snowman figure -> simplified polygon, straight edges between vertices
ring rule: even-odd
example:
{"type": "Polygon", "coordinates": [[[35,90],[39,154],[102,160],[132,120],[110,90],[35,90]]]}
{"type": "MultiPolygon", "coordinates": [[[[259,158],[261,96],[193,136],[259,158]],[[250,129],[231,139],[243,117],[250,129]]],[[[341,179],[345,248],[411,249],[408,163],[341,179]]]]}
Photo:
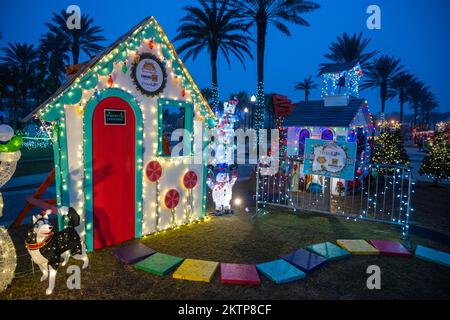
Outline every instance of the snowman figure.
{"type": "Polygon", "coordinates": [[[223,108],[223,112],[218,118],[218,123],[214,131],[214,143],[210,146],[214,151],[214,155],[210,154],[207,179],[207,186],[211,189],[216,208],[215,214],[218,215],[233,213],[230,206],[230,202],[232,198],[232,189],[237,179],[237,167],[234,163],[234,152],[236,148],[234,144],[234,127],[237,121],[236,111],[236,107],[239,102],[236,97],[224,103],[223,108]]]}
{"type": "Polygon", "coordinates": [[[216,210],[215,215],[219,216],[225,214],[232,214],[233,212],[231,209],[230,203],[232,198],[232,189],[237,179],[237,171],[235,167],[231,165],[230,169],[231,173],[228,172],[228,168],[224,168],[224,170],[219,172],[215,175],[210,165],[209,172],[207,179],[207,183],[208,187],[212,190],[212,196],[215,203],[215,208],[216,210]]]}

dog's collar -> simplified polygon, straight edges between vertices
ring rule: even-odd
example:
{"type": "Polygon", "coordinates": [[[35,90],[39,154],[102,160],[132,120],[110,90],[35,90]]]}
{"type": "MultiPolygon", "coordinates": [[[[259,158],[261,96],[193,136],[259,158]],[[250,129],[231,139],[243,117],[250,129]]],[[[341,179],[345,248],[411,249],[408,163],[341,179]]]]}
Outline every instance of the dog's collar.
{"type": "Polygon", "coordinates": [[[32,243],[25,242],[25,247],[29,250],[37,250],[42,248],[46,245],[47,245],[49,241],[50,241],[52,237],[50,235],[50,237],[43,241],[42,242],[32,243]]]}

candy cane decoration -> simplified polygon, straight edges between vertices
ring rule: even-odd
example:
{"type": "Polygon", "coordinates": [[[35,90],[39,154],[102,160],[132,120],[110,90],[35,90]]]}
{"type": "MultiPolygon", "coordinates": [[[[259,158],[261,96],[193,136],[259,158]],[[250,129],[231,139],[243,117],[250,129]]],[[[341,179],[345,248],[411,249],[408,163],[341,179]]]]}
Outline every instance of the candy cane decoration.
{"type": "Polygon", "coordinates": [[[176,189],[171,189],[166,193],[165,198],[165,206],[169,209],[171,209],[172,216],[171,219],[171,226],[174,227],[176,226],[175,219],[175,209],[178,204],[180,199],[180,195],[176,189]]]}
{"type": "Polygon", "coordinates": [[[155,160],[150,162],[149,162],[146,167],[146,175],[150,182],[155,182],[156,207],[155,223],[155,227],[158,232],[159,230],[160,219],[159,208],[160,208],[159,201],[159,180],[162,174],[162,168],[159,162],[155,160]]]}
{"type": "Polygon", "coordinates": [[[193,171],[189,171],[187,172],[186,172],[183,178],[183,182],[184,186],[188,189],[187,195],[188,193],[189,213],[187,216],[187,221],[191,221],[192,214],[194,210],[193,205],[193,193],[192,189],[196,186],[198,179],[197,174],[193,171]]]}

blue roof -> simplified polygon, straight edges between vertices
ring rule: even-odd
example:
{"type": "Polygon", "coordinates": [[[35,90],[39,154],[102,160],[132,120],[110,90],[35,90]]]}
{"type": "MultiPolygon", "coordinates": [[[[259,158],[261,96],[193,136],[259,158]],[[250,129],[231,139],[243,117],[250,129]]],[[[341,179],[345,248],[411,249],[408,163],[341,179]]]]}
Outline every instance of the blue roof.
{"type": "Polygon", "coordinates": [[[300,102],[292,111],[290,115],[284,120],[283,125],[286,127],[299,127],[303,126],[324,127],[349,127],[362,105],[364,105],[365,99],[351,99],[347,106],[324,106],[324,101],[320,100],[304,102],[300,102]]]}

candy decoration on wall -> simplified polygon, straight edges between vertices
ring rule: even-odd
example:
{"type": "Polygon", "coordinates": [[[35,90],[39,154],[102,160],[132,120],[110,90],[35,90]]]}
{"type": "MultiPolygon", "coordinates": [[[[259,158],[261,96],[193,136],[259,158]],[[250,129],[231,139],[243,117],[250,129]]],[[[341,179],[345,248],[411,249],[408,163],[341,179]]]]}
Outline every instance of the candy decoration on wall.
{"type": "Polygon", "coordinates": [[[154,160],[155,161],[151,161],[147,164],[145,172],[147,177],[149,181],[154,182],[155,182],[156,207],[155,224],[155,228],[159,231],[160,218],[159,211],[160,205],[159,200],[160,202],[159,189],[159,180],[162,175],[162,169],[161,165],[158,161],[154,160]]]}
{"type": "Polygon", "coordinates": [[[185,97],[186,93],[185,89],[183,88],[181,92],[182,97],[185,97]]]}
{"type": "Polygon", "coordinates": [[[187,196],[187,201],[189,205],[189,209],[187,217],[187,220],[190,221],[194,210],[193,207],[193,193],[192,189],[196,186],[198,178],[196,173],[193,171],[189,171],[187,172],[186,172],[183,178],[183,184],[186,189],[188,189],[187,196]]]}
{"type": "Polygon", "coordinates": [[[166,193],[165,198],[165,206],[169,209],[171,209],[172,216],[171,217],[171,226],[175,228],[175,209],[177,206],[179,202],[180,198],[179,192],[175,189],[171,189],[166,193]]]}
{"type": "Polygon", "coordinates": [[[107,81],[108,87],[111,88],[114,82],[112,76],[110,75],[107,81]]]}
{"type": "Polygon", "coordinates": [[[123,63],[122,70],[123,74],[126,74],[128,70],[127,63],[125,60],[123,63]]]}
{"type": "Polygon", "coordinates": [[[154,48],[155,44],[154,40],[153,39],[153,38],[149,40],[148,43],[148,47],[152,50],[154,48]]]}

